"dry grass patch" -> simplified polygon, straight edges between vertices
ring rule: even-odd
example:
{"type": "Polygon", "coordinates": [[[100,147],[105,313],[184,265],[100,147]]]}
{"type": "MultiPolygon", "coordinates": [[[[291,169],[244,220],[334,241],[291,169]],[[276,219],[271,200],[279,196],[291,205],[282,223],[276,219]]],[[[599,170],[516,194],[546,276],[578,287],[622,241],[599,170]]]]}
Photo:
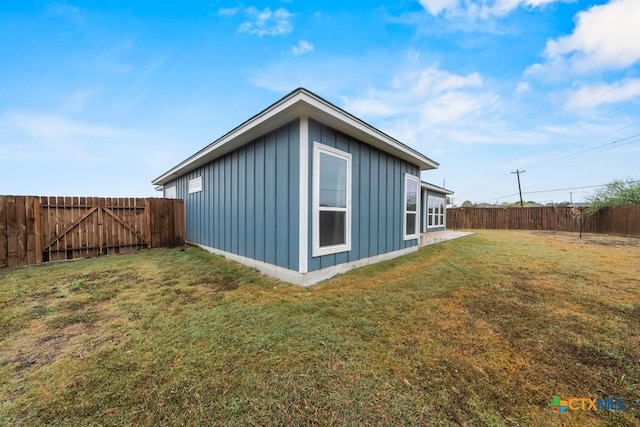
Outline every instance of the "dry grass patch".
{"type": "Polygon", "coordinates": [[[0,271],[0,419],[11,425],[398,425],[638,425],[640,421],[640,327],[640,248],[638,240],[587,235],[583,240],[569,233],[487,232],[425,248],[407,256],[356,270],[307,289],[291,286],[197,249],[151,251],[36,267],[0,271]],[[560,416],[547,407],[553,397],[625,397],[626,411],[572,412],[560,416]]]}

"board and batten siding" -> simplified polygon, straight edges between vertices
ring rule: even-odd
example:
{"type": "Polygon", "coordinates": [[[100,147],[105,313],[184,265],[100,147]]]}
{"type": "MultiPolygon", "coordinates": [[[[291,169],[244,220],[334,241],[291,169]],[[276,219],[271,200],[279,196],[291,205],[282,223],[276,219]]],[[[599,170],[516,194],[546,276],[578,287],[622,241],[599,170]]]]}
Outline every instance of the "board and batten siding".
{"type": "MultiPolygon", "coordinates": [[[[420,171],[418,167],[350,137],[316,121],[309,119],[309,172],[313,167],[313,142],[318,142],[352,154],[352,246],[351,251],[315,257],[312,256],[312,197],[309,197],[308,270],[313,271],[382,254],[399,250],[418,245],[418,239],[403,240],[404,190],[404,173],[420,177],[420,171]]],[[[310,172],[308,195],[312,194],[312,181],[310,172]]]]}
{"type": "Polygon", "coordinates": [[[295,120],[213,161],[165,185],[165,189],[176,185],[176,197],[185,199],[186,240],[190,242],[293,270],[298,270],[299,256],[299,120],[295,120]],[[188,180],[202,176],[202,191],[188,194],[188,180]]]}

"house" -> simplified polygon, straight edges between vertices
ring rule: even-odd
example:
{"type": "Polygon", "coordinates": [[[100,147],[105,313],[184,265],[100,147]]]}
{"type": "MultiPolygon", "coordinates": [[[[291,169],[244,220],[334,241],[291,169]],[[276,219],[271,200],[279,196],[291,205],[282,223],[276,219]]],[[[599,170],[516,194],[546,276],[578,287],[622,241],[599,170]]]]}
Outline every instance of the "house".
{"type": "Polygon", "coordinates": [[[309,91],[300,87],[157,178],[152,183],[168,197],[185,199],[186,240],[213,252],[253,267],[265,273],[295,284],[309,285],[350,269],[403,255],[418,249],[420,232],[444,229],[444,197],[448,190],[421,182],[420,172],[437,168],[438,163],[309,91]]]}

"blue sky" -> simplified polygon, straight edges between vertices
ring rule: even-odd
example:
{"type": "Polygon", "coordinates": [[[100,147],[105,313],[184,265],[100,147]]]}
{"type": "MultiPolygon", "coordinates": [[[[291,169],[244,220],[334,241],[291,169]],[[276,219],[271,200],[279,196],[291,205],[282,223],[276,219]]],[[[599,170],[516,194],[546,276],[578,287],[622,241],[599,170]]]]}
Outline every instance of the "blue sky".
{"type": "Polygon", "coordinates": [[[441,163],[438,170],[423,173],[422,179],[455,190],[454,202],[509,202],[518,200],[515,169],[527,170],[521,177],[525,200],[544,202],[582,199],[600,185],[617,178],[640,178],[640,45],[637,34],[640,15],[639,0],[564,1],[556,0],[416,0],[331,2],[166,0],[160,1],[44,1],[4,0],[0,8],[0,194],[116,196],[159,196],[150,181],[297,87],[303,86],[441,163]]]}

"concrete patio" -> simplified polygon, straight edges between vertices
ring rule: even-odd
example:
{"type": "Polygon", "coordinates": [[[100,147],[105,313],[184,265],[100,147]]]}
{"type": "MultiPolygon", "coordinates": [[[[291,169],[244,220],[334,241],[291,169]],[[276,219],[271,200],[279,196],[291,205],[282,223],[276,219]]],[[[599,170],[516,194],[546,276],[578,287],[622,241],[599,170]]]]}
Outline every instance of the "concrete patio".
{"type": "Polygon", "coordinates": [[[422,233],[420,237],[420,247],[434,244],[458,238],[474,234],[470,232],[455,231],[446,230],[434,232],[422,233]]]}

